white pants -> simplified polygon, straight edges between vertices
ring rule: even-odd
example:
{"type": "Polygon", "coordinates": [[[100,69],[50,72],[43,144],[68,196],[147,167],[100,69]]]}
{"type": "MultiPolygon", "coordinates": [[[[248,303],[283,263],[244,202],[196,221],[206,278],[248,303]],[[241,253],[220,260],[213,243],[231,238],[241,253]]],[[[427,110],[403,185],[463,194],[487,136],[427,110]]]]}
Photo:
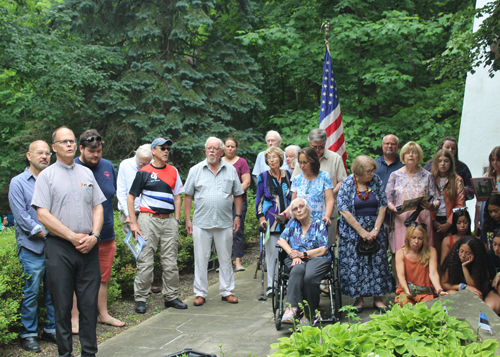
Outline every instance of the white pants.
{"type": "Polygon", "coordinates": [[[276,246],[280,236],[280,232],[276,234],[271,234],[268,240],[265,245],[266,253],[267,277],[267,283],[268,287],[272,287],[272,282],[274,275],[275,271],[275,267],[276,261],[278,257],[278,249],[276,246]]]}
{"type": "Polygon", "coordinates": [[[208,279],[207,275],[208,263],[211,253],[212,240],[214,240],[219,262],[219,293],[223,296],[231,295],[235,287],[235,283],[231,259],[233,239],[232,227],[221,229],[216,228],[210,229],[202,229],[193,225],[193,241],[195,265],[195,275],[193,287],[196,296],[200,296],[205,298],[208,294],[208,279]]]}

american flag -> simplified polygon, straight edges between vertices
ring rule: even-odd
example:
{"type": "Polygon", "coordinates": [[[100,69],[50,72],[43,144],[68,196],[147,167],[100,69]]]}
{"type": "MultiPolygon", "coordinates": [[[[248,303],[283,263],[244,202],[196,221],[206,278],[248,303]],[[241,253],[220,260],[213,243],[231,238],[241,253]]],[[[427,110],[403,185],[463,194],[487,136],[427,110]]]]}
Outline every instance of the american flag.
{"type": "Polygon", "coordinates": [[[319,128],[326,130],[327,134],[326,149],[333,151],[340,155],[342,157],[347,173],[347,167],[346,162],[347,156],[342,119],[338,95],[337,88],[331,63],[331,59],[328,47],[325,50],[325,56],[323,74],[323,78],[321,102],[321,107],[319,124],[319,128]]]}

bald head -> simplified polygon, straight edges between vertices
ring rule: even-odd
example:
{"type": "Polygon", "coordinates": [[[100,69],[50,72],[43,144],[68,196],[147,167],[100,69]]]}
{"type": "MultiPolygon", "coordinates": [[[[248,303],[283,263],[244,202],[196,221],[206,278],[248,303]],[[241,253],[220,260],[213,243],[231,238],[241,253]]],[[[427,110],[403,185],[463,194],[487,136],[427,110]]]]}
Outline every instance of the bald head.
{"type": "Polygon", "coordinates": [[[51,154],[49,146],[46,142],[41,140],[33,141],[29,146],[29,150],[26,154],[27,161],[29,162],[30,167],[30,171],[36,175],[44,169],[50,164],[50,158],[51,154]]]}

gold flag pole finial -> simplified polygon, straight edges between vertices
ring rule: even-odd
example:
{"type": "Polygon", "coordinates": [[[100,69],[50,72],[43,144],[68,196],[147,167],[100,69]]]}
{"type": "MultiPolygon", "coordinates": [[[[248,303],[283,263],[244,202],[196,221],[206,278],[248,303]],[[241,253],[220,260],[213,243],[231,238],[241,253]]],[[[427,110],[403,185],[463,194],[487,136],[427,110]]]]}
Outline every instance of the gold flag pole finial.
{"type": "Polygon", "coordinates": [[[330,25],[328,21],[325,21],[321,26],[320,32],[325,32],[325,44],[329,53],[330,53],[328,38],[330,27],[330,25]]]}

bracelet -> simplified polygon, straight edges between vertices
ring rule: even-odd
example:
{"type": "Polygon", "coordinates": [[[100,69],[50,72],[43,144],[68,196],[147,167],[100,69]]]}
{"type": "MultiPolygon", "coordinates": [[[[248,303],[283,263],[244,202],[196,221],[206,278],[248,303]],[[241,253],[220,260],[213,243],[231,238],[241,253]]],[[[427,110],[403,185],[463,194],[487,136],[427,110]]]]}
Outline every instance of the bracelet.
{"type": "Polygon", "coordinates": [[[437,295],[439,295],[442,291],[443,293],[443,289],[442,288],[437,291],[437,295]]]}

